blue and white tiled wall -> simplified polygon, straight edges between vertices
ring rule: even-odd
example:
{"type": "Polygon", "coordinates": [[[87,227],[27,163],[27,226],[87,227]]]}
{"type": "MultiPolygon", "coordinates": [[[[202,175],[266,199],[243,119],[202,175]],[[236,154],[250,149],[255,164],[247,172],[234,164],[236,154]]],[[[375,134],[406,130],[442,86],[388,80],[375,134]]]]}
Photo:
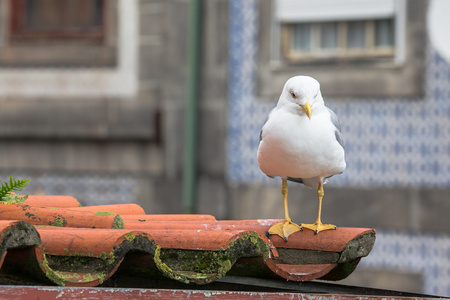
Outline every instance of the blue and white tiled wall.
{"type": "MultiPolygon", "coordinates": [[[[346,145],[347,169],[342,175],[333,177],[329,184],[340,186],[422,186],[445,187],[450,186],[450,67],[430,46],[428,50],[425,99],[387,99],[335,100],[326,98],[326,91],[322,91],[327,105],[335,111],[341,122],[346,145]]],[[[257,1],[232,1],[231,9],[230,42],[230,74],[229,153],[228,168],[230,180],[241,182],[261,182],[265,177],[258,168],[255,154],[259,140],[259,132],[269,111],[275,106],[277,99],[273,99],[273,103],[263,103],[255,100],[257,41],[258,30],[257,1]]]]}
{"type": "Polygon", "coordinates": [[[372,251],[368,257],[361,260],[358,268],[370,268],[391,270],[416,273],[422,274],[424,281],[424,293],[431,295],[450,296],[450,237],[441,235],[429,235],[383,232],[377,231],[377,235],[376,242],[372,251]]]}
{"type": "MultiPolygon", "coordinates": [[[[322,91],[327,105],[334,110],[340,119],[346,147],[347,168],[344,173],[331,179],[329,185],[351,187],[450,187],[450,65],[429,45],[427,52],[427,68],[424,99],[385,99],[335,100],[326,98],[326,91],[322,91]]],[[[258,0],[230,0],[230,82],[228,154],[228,172],[229,180],[240,183],[267,183],[271,182],[258,168],[256,155],[259,139],[259,132],[269,111],[276,105],[277,98],[270,104],[257,101],[255,96],[258,43],[258,0]]],[[[450,296],[450,237],[436,237],[378,232],[376,244],[370,256],[360,264],[372,267],[421,272],[425,279],[425,293],[450,296]]]]}
{"type": "Polygon", "coordinates": [[[7,181],[10,175],[17,179],[25,178],[30,180],[30,184],[23,193],[32,194],[63,195],[70,195],[74,197],[83,205],[101,205],[121,203],[129,203],[137,201],[135,194],[136,188],[138,184],[136,177],[128,174],[88,173],[58,172],[59,173],[52,172],[48,173],[18,172],[0,171],[0,181],[7,181]]]}

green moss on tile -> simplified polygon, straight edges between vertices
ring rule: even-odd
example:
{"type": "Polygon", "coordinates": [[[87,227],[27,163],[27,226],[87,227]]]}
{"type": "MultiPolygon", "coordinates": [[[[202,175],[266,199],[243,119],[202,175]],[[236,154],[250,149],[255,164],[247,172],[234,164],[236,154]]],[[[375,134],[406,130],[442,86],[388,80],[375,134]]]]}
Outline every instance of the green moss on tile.
{"type": "Polygon", "coordinates": [[[58,218],[56,219],[55,219],[53,223],[50,220],[49,224],[50,226],[63,227],[65,223],[67,223],[66,221],[59,218],[58,218]]]}
{"type": "Polygon", "coordinates": [[[85,274],[81,277],[81,275],[77,272],[70,272],[55,270],[50,267],[47,257],[44,257],[42,264],[46,274],[46,277],[56,284],[60,286],[65,286],[65,281],[80,281],[80,279],[85,282],[90,282],[94,281],[98,279],[100,284],[102,284],[106,276],[105,272],[93,273],[89,273],[85,274]]]}
{"type": "Polygon", "coordinates": [[[103,273],[90,273],[83,275],[82,279],[86,282],[90,282],[94,281],[98,279],[99,280],[99,284],[101,284],[103,283],[106,276],[106,274],[102,272],[103,273]]]}
{"type": "Polygon", "coordinates": [[[115,216],[112,226],[113,229],[123,229],[125,228],[125,224],[123,220],[119,214],[111,212],[101,211],[94,211],[95,214],[99,216],[111,216],[111,215],[115,216]]]}
{"type": "Polygon", "coordinates": [[[94,211],[95,214],[100,216],[104,216],[117,215],[117,213],[102,211],[94,211]]]}
{"type": "Polygon", "coordinates": [[[107,259],[107,255],[106,252],[103,252],[96,257],[99,258],[105,261],[107,259]]]}
{"type": "Polygon", "coordinates": [[[113,222],[113,229],[123,229],[125,228],[125,224],[123,220],[120,215],[117,214],[113,222]]]}
{"type": "Polygon", "coordinates": [[[62,272],[83,273],[97,273],[109,268],[106,266],[106,260],[101,260],[103,259],[97,257],[93,257],[91,253],[84,254],[78,253],[65,256],[59,255],[53,255],[47,254],[48,265],[54,270],[57,270],[62,272]]]}
{"type": "Polygon", "coordinates": [[[109,265],[113,264],[115,262],[116,258],[113,252],[110,252],[108,255],[106,252],[102,252],[101,254],[96,257],[106,262],[109,265]]]}
{"type": "Polygon", "coordinates": [[[135,235],[130,234],[121,244],[114,248],[114,250],[109,253],[106,251],[94,256],[92,253],[76,252],[69,253],[69,251],[64,248],[64,255],[54,255],[46,254],[47,260],[46,265],[54,272],[50,273],[53,281],[60,283],[61,276],[69,274],[88,274],[87,277],[77,280],[86,280],[90,281],[98,279],[101,284],[111,272],[130,250],[143,251],[153,255],[156,245],[144,235],[135,235]]]}
{"type": "Polygon", "coordinates": [[[155,248],[154,261],[158,269],[167,277],[187,284],[190,282],[185,276],[180,276],[169,267],[166,263],[161,260],[161,249],[159,245],[155,248]]]}
{"type": "Polygon", "coordinates": [[[128,233],[124,235],[126,236],[124,236],[126,240],[130,241],[130,242],[134,240],[136,236],[131,232],[128,233]]]}
{"type": "Polygon", "coordinates": [[[155,262],[158,258],[157,264],[158,268],[167,276],[182,282],[192,282],[198,284],[203,284],[211,282],[224,276],[231,268],[237,260],[242,257],[259,257],[263,256],[264,260],[269,254],[270,248],[260,237],[258,233],[254,232],[249,234],[245,234],[240,238],[230,243],[227,249],[222,248],[215,251],[185,250],[179,249],[162,249],[158,248],[155,254],[155,262]]]}
{"type": "Polygon", "coordinates": [[[60,286],[65,286],[65,284],[64,279],[57,273],[61,273],[55,271],[51,268],[49,267],[47,258],[44,255],[44,259],[42,263],[42,267],[43,267],[45,271],[46,277],[56,284],[60,286]]]}

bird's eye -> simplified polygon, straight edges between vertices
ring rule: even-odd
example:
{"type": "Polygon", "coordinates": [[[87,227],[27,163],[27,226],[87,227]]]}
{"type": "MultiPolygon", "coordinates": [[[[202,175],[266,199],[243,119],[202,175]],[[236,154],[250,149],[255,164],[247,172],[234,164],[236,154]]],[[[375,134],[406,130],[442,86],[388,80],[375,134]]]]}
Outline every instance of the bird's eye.
{"type": "Polygon", "coordinates": [[[296,98],[296,94],[294,92],[290,92],[291,96],[294,98],[296,98]]]}

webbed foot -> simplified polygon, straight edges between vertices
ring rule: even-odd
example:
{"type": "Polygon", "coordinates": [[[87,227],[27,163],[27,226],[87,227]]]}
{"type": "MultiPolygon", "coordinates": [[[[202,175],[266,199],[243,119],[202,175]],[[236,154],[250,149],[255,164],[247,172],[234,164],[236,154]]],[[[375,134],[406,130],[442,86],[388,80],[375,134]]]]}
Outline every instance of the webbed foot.
{"type": "Polygon", "coordinates": [[[321,222],[317,222],[313,224],[302,224],[302,228],[306,228],[314,231],[315,234],[319,233],[320,231],[331,230],[335,230],[337,227],[335,225],[329,224],[322,224],[321,222]]]}
{"type": "Polygon", "coordinates": [[[273,225],[268,231],[269,235],[275,234],[281,237],[287,242],[289,236],[294,233],[298,231],[303,231],[302,227],[296,224],[290,220],[284,220],[283,222],[273,225]]]}

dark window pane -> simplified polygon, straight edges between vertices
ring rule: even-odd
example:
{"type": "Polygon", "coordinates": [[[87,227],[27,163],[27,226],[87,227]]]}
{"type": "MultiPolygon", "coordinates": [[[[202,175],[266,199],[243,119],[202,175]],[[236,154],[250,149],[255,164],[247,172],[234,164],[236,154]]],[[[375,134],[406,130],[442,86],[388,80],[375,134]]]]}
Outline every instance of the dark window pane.
{"type": "Polygon", "coordinates": [[[347,47],[350,48],[365,48],[365,22],[363,21],[355,21],[351,22],[348,22],[347,29],[347,47]]]}
{"type": "Polygon", "coordinates": [[[391,19],[387,19],[385,20],[376,20],[375,23],[375,46],[379,47],[388,46],[393,46],[394,35],[393,30],[393,20],[391,19]]]}
{"type": "Polygon", "coordinates": [[[320,24],[320,48],[327,49],[336,49],[337,47],[337,23],[335,22],[330,22],[328,23],[324,23],[320,24]]]}
{"type": "Polygon", "coordinates": [[[12,14],[12,35],[23,37],[31,37],[39,35],[39,37],[52,37],[59,36],[76,37],[73,35],[93,35],[100,36],[103,28],[103,12],[104,0],[11,0],[12,14]]]}
{"type": "Polygon", "coordinates": [[[101,14],[99,13],[101,9],[101,1],[95,0],[27,0],[26,3],[27,13],[26,26],[27,30],[84,30],[99,26],[101,25],[101,14]]]}
{"type": "Polygon", "coordinates": [[[293,49],[299,51],[309,51],[311,48],[311,25],[309,24],[295,24],[293,28],[293,49]]]}

